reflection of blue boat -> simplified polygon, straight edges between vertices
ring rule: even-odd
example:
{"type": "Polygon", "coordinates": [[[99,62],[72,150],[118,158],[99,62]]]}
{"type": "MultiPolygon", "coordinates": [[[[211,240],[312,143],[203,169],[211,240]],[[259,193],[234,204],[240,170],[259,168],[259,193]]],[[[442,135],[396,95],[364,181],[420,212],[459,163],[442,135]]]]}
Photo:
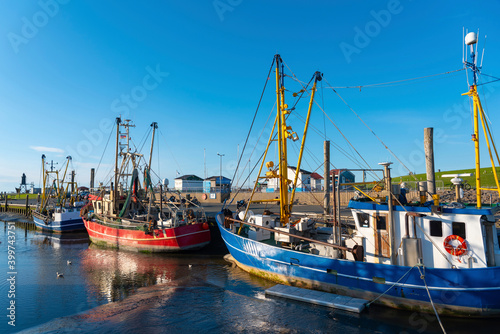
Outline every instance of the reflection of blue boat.
{"type": "Polygon", "coordinates": [[[32,213],[34,222],[37,227],[45,231],[56,232],[66,232],[83,231],[85,228],[82,218],[80,216],[80,211],[86,203],[77,201],[77,185],[75,181],[65,182],[66,173],[72,157],[68,156],[63,176],[59,179],[59,170],[54,170],[51,166],[51,170],[45,170],[45,155],[42,155],[42,162],[43,188],[40,206],[32,213]],[[74,191],[69,192],[70,186],[74,191]],[[54,203],[50,203],[51,199],[54,203]]]}
{"type": "MultiPolygon", "coordinates": [[[[278,110],[275,123],[278,133],[270,136],[270,142],[277,137],[280,161],[276,170],[270,161],[265,164],[268,169],[264,177],[259,171],[258,178],[276,178],[280,187],[279,214],[253,214],[248,208],[237,215],[225,210],[216,216],[222,237],[236,264],[250,273],[281,283],[357,297],[396,308],[418,311],[438,312],[443,315],[492,316],[500,313],[500,249],[494,215],[500,207],[482,207],[479,200],[477,206],[471,207],[458,203],[444,205],[439,203],[439,196],[434,196],[434,202],[426,202],[427,193],[421,193],[420,203],[409,205],[397,196],[398,189],[391,189],[389,164],[385,164],[385,196],[380,198],[360,197],[349,202],[354,219],[354,228],[351,234],[342,233],[338,224],[330,220],[319,221],[292,213],[294,195],[297,178],[291,183],[287,175],[286,138],[292,138],[291,128],[286,125],[288,114],[292,112],[284,102],[283,74],[281,72],[281,57],[276,55],[277,100],[278,110]],[[292,194],[287,192],[291,184],[292,194]]],[[[476,105],[475,111],[482,112],[474,84],[469,92],[476,105]]],[[[307,119],[309,119],[316,83],[322,77],[315,73],[307,119]]],[[[261,171],[265,162],[267,150],[262,159],[261,171]]],[[[478,199],[481,192],[478,185],[478,199]]]]}
{"type": "Polygon", "coordinates": [[[33,238],[33,243],[41,245],[48,245],[54,248],[59,248],[84,249],[88,248],[90,241],[88,234],[84,232],[74,233],[67,233],[63,234],[40,231],[37,231],[33,238]]]}

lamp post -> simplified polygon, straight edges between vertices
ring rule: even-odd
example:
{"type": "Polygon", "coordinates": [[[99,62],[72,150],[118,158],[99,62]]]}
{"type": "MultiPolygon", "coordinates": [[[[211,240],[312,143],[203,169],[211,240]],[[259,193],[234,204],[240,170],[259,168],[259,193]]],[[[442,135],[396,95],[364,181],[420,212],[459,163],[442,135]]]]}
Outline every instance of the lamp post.
{"type": "Polygon", "coordinates": [[[221,195],[219,196],[222,196],[222,156],[223,158],[224,154],[217,153],[218,156],[220,156],[220,177],[219,181],[220,191],[221,195]]]}

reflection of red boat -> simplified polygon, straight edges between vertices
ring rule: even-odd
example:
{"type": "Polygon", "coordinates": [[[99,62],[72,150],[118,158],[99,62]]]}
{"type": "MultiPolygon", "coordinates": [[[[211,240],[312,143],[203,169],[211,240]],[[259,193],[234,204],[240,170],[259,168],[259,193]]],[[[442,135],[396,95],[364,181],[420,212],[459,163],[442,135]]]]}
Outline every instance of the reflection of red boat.
{"type": "MultiPolygon", "coordinates": [[[[92,242],[110,247],[139,251],[156,252],[173,252],[198,249],[203,247],[210,242],[210,230],[204,213],[201,208],[190,209],[178,207],[163,200],[163,191],[161,186],[155,191],[152,184],[150,171],[151,161],[143,167],[144,175],[144,189],[139,180],[140,161],[143,155],[131,151],[130,144],[129,127],[133,126],[129,120],[122,121],[117,117],[117,138],[115,175],[108,192],[103,187],[98,195],[90,195],[88,205],[81,210],[81,215],[90,238],[92,242]],[[118,140],[122,137],[127,140],[123,144],[118,140]],[[118,156],[122,157],[121,167],[118,163],[118,156]],[[120,132],[120,128],[124,128],[126,135],[120,132]]],[[[152,144],[154,141],[154,131],[157,125],[153,123],[153,135],[152,144]]]]}

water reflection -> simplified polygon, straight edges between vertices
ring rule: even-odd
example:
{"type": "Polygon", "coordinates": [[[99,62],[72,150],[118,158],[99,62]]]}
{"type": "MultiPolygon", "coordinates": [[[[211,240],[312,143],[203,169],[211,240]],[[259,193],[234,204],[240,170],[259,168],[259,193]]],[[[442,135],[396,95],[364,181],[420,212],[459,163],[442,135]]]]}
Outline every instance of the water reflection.
{"type": "MultiPolygon", "coordinates": [[[[193,259],[189,257],[163,256],[156,254],[147,254],[119,251],[112,249],[102,248],[92,244],[82,253],[81,260],[81,269],[83,274],[86,278],[88,284],[92,284],[94,288],[99,290],[100,294],[110,302],[121,300],[126,297],[139,288],[153,285],[170,283],[188,274],[193,267],[193,259]]],[[[200,270],[199,265],[197,270],[200,270]]]]}
{"type": "Polygon", "coordinates": [[[32,244],[40,246],[48,246],[52,247],[56,249],[62,248],[83,249],[87,248],[90,243],[90,240],[86,232],[82,233],[69,233],[63,234],[46,232],[37,230],[34,235],[32,240],[32,244]]]}

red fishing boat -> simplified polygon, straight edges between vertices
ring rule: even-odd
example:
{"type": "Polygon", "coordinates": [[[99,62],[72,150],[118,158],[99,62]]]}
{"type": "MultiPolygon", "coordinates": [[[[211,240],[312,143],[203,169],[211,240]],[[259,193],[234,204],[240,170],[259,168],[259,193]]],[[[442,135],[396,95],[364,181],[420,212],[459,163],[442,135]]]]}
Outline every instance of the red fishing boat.
{"type": "MultiPolygon", "coordinates": [[[[97,194],[89,195],[89,204],[81,210],[81,215],[90,238],[93,243],[114,248],[151,252],[174,252],[199,249],[210,243],[210,230],[203,209],[187,199],[175,203],[169,200],[165,200],[163,185],[167,184],[166,180],[154,188],[151,178],[150,170],[151,162],[141,167],[142,154],[130,150],[129,128],[134,126],[129,121],[116,118],[117,139],[115,165],[114,182],[110,182],[109,190],[103,186],[97,194]],[[144,187],[140,186],[139,176],[142,170],[144,177],[144,187]],[[121,156],[121,165],[117,163],[121,156]]],[[[157,124],[153,122],[151,153],[154,141],[154,135],[157,124]]]]}

